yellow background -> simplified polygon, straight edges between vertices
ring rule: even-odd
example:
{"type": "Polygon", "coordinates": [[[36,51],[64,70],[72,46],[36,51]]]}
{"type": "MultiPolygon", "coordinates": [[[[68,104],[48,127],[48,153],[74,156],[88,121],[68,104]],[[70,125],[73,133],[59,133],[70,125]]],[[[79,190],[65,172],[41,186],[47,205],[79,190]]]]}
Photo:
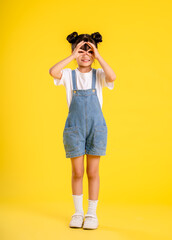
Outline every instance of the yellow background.
{"type": "MultiPolygon", "coordinates": [[[[103,111],[108,127],[108,134],[107,155],[100,158],[100,184],[99,201],[97,213],[100,218],[100,224],[101,236],[117,237],[115,239],[162,239],[170,239],[169,220],[171,216],[172,194],[172,161],[171,144],[172,100],[171,96],[172,76],[171,68],[172,62],[171,5],[170,1],[83,1],[4,1],[1,5],[1,124],[1,161],[0,174],[2,213],[1,222],[3,226],[4,239],[43,239],[49,236],[49,239],[64,239],[65,235],[59,233],[64,226],[69,230],[67,225],[74,210],[71,185],[71,164],[70,159],[65,158],[65,154],[62,137],[63,130],[68,111],[65,87],[54,85],[53,79],[49,74],[49,69],[56,63],[67,57],[71,54],[71,46],[65,38],[75,30],[78,34],[100,32],[104,41],[98,45],[99,53],[114,71],[117,77],[115,81],[114,89],[103,88],[103,111]],[[58,218],[61,227],[57,230],[54,223],[54,229],[43,233],[43,229],[32,235],[35,230],[29,232],[25,224],[25,235],[21,233],[21,227],[15,233],[13,222],[19,222],[19,211],[12,213],[9,206],[32,206],[45,206],[40,209],[49,217],[58,218]],[[117,206],[122,204],[124,206],[142,206],[141,213],[146,214],[143,206],[149,206],[149,210],[145,218],[141,215],[134,221],[133,226],[141,226],[147,231],[139,232],[134,230],[122,232],[125,215],[128,211],[122,207],[120,212],[117,206]],[[149,226],[150,216],[155,216],[151,223],[159,217],[159,221],[155,226],[156,230],[150,235],[150,230],[143,226],[149,226]],[[118,216],[121,221],[120,230],[116,236],[113,226],[120,223],[118,216]],[[11,232],[9,229],[9,221],[12,215],[11,232]],[[161,209],[158,216],[158,210],[153,210],[156,205],[161,209]],[[145,219],[145,225],[141,222],[137,223],[138,219],[145,219]],[[112,208],[116,209],[112,215],[108,215],[107,209],[112,214],[112,208]],[[162,219],[168,221],[164,225],[162,219]],[[61,224],[60,219],[64,220],[61,224]]],[[[84,209],[85,213],[87,209],[88,187],[86,173],[83,180],[84,209]]],[[[72,69],[77,67],[75,60],[66,66],[72,69]]],[[[97,60],[91,67],[96,68],[101,67],[97,60]]],[[[77,230],[70,237],[76,239],[77,230]]],[[[95,232],[88,237],[96,237],[95,232]]],[[[135,210],[128,213],[131,217],[135,210]]],[[[127,224],[132,221],[129,217],[127,224]]]]}

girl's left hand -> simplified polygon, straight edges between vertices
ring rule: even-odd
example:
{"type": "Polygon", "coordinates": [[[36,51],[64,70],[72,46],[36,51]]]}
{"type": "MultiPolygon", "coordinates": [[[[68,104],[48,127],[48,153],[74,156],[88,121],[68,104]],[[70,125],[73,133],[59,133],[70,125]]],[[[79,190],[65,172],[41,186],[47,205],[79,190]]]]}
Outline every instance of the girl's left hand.
{"type": "Polygon", "coordinates": [[[89,42],[84,42],[87,44],[92,48],[94,53],[92,54],[94,54],[94,58],[97,59],[100,55],[96,47],[93,43],[89,42]]]}

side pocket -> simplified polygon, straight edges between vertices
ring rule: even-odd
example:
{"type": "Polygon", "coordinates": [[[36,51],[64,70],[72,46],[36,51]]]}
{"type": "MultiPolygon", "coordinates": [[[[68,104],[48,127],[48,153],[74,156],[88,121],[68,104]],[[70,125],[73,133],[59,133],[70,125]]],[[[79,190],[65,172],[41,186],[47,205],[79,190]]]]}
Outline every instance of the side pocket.
{"type": "Polygon", "coordinates": [[[66,152],[74,151],[77,150],[77,149],[79,145],[79,132],[78,127],[74,126],[75,127],[68,127],[64,128],[63,135],[63,141],[64,147],[66,152]]]}
{"type": "Polygon", "coordinates": [[[97,148],[95,149],[106,150],[107,142],[107,126],[101,125],[103,126],[96,126],[95,128],[93,141],[94,145],[97,148]]]}

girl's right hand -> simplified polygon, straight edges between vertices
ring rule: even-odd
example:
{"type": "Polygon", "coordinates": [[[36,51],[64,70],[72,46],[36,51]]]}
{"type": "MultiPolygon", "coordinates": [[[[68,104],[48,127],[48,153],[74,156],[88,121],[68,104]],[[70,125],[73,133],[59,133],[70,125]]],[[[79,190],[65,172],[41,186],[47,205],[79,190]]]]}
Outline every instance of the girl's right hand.
{"type": "Polygon", "coordinates": [[[80,49],[81,46],[85,44],[85,41],[80,41],[82,42],[79,42],[72,53],[72,56],[76,59],[80,54],[84,53],[84,50],[80,49]]]}

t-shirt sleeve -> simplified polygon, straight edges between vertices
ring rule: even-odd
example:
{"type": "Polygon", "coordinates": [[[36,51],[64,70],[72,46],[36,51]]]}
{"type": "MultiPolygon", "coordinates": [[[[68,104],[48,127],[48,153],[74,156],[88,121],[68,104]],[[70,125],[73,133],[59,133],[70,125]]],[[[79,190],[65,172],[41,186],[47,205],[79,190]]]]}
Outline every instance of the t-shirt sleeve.
{"type": "Polygon", "coordinates": [[[99,74],[102,87],[108,87],[111,91],[114,87],[114,81],[112,82],[107,82],[105,78],[105,73],[103,69],[101,68],[97,69],[99,70],[99,74]]]}
{"type": "Polygon", "coordinates": [[[62,75],[61,79],[54,78],[54,84],[58,86],[60,85],[64,85],[65,87],[66,73],[66,69],[62,69],[61,71],[62,75]]]}

